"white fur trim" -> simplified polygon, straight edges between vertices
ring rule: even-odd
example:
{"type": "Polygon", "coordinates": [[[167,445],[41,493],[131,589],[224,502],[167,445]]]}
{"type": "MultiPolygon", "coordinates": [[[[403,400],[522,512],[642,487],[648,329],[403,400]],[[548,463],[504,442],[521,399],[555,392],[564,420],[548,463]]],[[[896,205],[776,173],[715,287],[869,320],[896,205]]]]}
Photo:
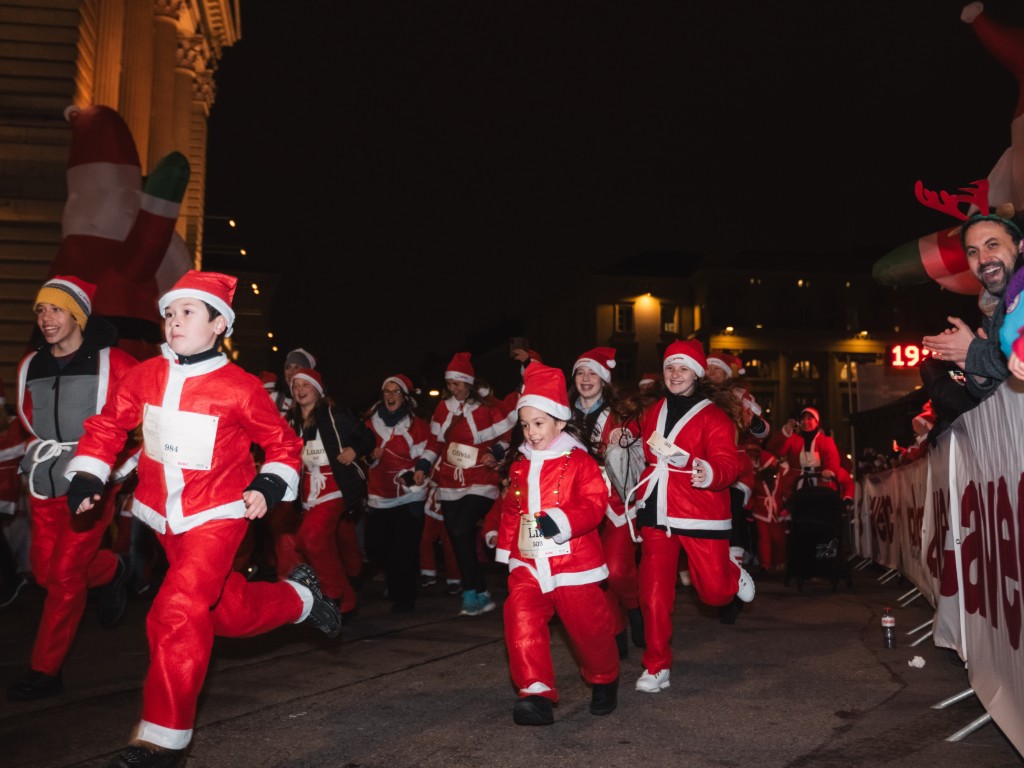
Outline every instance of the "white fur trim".
{"type": "Polygon", "coordinates": [[[536,408],[549,414],[555,418],[562,421],[570,421],[572,414],[571,409],[566,405],[558,403],[548,398],[533,394],[528,394],[520,397],[517,403],[516,411],[527,406],[536,408]]]}
{"type": "Polygon", "coordinates": [[[663,370],[671,364],[681,364],[691,369],[700,377],[704,377],[705,373],[704,367],[689,355],[675,354],[665,359],[663,365],[663,370]]]}

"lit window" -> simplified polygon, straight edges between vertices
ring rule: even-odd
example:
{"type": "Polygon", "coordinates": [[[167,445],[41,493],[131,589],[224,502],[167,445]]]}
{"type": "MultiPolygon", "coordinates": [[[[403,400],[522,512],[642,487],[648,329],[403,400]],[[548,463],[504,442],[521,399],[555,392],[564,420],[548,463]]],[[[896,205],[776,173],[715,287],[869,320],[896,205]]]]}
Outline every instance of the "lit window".
{"type": "Polygon", "coordinates": [[[857,361],[851,361],[848,363],[844,363],[841,367],[839,375],[840,381],[847,382],[857,382],[857,361]]]}
{"type": "Polygon", "coordinates": [[[630,334],[635,333],[634,306],[629,303],[615,304],[615,329],[617,333],[630,334]]]}
{"type": "Polygon", "coordinates": [[[792,368],[792,378],[797,379],[819,379],[820,375],[817,367],[808,360],[802,360],[794,364],[792,368]]]}
{"type": "Polygon", "coordinates": [[[672,334],[677,333],[676,313],[676,309],[675,305],[667,303],[662,303],[660,309],[661,329],[663,333],[672,334]]]}

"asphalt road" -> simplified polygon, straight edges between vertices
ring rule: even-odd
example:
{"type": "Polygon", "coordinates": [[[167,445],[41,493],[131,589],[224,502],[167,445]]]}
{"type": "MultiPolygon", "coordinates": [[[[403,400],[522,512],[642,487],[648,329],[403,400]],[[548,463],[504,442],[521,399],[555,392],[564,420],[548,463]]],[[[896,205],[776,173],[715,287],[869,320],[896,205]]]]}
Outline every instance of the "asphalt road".
{"type": "MultiPolygon", "coordinates": [[[[881,570],[873,565],[853,573],[853,588],[817,580],[786,586],[781,575],[759,576],[757,597],[732,626],[720,624],[716,610],[701,606],[689,588],[678,588],[671,687],[655,695],[636,692],[632,686],[640,671],[640,651],[632,646],[622,668],[619,709],[598,718],[588,712],[589,695],[557,623],[552,626],[552,644],[561,695],[552,727],[521,727],[511,721],[515,693],[508,676],[501,615],[505,583],[502,567],[491,565],[490,577],[500,610],[477,618],[458,617],[459,601],[436,586],[425,590],[413,614],[391,614],[380,581],[370,580],[362,587],[360,613],[338,639],[330,640],[306,626],[290,626],[256,638],[217,641],[186,766],[190,767],[347,768],[567,766],[573,768],[686,766],[690,768],[816,768],[870,766],[991,768],[1024,765],[1022,757],[992,722],[955,743],[946,739],[985,713],[973,696],[941,710],[933,705],[969,687],[964,666],[952,652],[905,635],[932,617],[921,598],[897,610],[898,648],[883,649],[880,624],[881,609],[911,589],[905,581],[878,582],[881,570]],[[907,665],[917,655],[926,662],[922,669],[907,665]]],[[[0,702],[0,764],[9,768],[99,767],[125,743],[138,716],[147,654],[144,633],[145,601],[132,600],[125,621],[115,630],[103,630],[91,605],[64,670],[65,693],[33,704],[0,702]]],[[[0,682],[6,687],[25,667],[42,603],[42,591],[34,587],[0,616],[0,682]]]]}

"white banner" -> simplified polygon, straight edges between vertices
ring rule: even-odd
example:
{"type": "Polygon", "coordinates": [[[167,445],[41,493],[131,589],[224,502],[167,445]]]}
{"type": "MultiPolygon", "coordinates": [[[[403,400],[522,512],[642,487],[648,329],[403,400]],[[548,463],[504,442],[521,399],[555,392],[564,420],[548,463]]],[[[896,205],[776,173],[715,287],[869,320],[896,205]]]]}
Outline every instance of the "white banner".
{"type": "Polygon", "coordinates": [[[919,460],[902,467],[901,471],[894,473],[898,481],[898,492],[895,511],[895,540],[900,552],[901,573],[922,595],[934,607],[934,592],[925,561],[922,532],[925,505],[928,494],[928,461],[919,460]]]}
{"type": "Polygon", "coordinates": [[[1020,651],[1023,618],[1021,581],[1024,564],[1024,435],[1024,396],[1012,388],[1020,384],[1012,379],[976,408],[961,417],[953,424],[955,484],[959,505],[960,590],[963,597],[964,646],[970,683],[981,703],[1017,749],[1024,752],[1024,654],[1020,651]]]}
{"type": "Polygon", "coordinates": [[[889,569],[901,569],[900,549],[895,539],[896,531],[895,510],[898,504],[899,484],[897,470],[889,470],[880,474],[868,476],[862,484],[864,502],[862,512],[862,524],[871,540],[872,559],[889,569]]]}

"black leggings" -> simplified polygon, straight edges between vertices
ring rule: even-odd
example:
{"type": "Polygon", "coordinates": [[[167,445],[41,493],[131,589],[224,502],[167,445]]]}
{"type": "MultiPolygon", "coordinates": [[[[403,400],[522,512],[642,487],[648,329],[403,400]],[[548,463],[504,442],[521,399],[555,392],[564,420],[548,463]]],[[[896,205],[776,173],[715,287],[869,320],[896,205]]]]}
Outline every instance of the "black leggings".
{"type": "Polygon", "coordinates": [[[462,575],[462,582],[464,590],[487,591],[483,567],[478,558],[477,549],[478,524],[490,510],[494,500],[480,495],[466,495],[458,501],[441,501],[445,525],[462,575]]]}

